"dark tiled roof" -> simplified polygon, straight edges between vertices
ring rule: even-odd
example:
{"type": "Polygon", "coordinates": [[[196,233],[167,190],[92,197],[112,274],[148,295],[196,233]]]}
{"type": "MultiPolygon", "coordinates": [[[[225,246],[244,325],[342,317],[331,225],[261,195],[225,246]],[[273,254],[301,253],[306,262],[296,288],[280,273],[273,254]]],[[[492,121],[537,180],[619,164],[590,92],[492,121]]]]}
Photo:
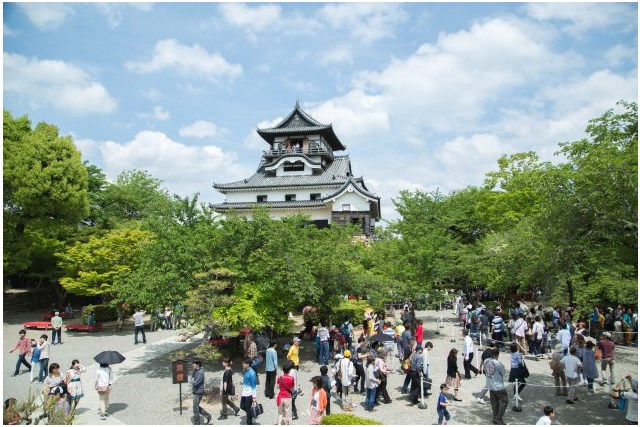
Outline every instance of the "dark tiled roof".
{"type": "Polygon", "coordinates": [[[210,205],[211,207],[217,210],[228,210],[233,209],[244,210],[251,209],[256,206],[264,206],[272,208],[303,208],[316,207],[320,208],[325,206],[325,202],[322,200],[300,200],[298,201],[285,201],[263,202],[251,202],[223,203],[210,205]]]}
{"type": "Polygon", "coordinates": [[[350,177],[342,186],[333,193],[323,198],[322,200],[328,200],[336,196],[342,192],[346,188],[352,183],[355,189],[359,192],[364,195],[375,200],[376,201],[375,206],[376,219],[381,219],[380,201],[380,197],[379,197],[368,191],[364,187],[364,183],[362,177],[356,178],[350,177]]]}
{"type": "Polygon", "coordinates": [[[326,169],[316,174],[305,176],[298,175],[292,176],[276,176],[274,172],[266,172],[264,169],[264,164],[261,164],[257,172],[252,176],[244,180],[228,183],[214,183],[214,188],[223,192],[226,190],[247,189],[254,188],[258,189],[263,188],[293,187],[298,186],[341,186],[348,180],[351,175],[351,168],[349,156],[336,156],[333,162],[328,165],[326,169]]]}
{"type": "Polygon", "coordinates": [[[276,136],[299,136],[315,133],[322,134],[333,150],[343,150],[346,148],[338,138],[333,129],[331,124],[322,124],[314,119],[301,109],[297,102],[296,105],[290,114],[282,120],[279,124],[272,128],[257,129],[258,134],[266,141],[270,143],[274,142],[276,136]]]}

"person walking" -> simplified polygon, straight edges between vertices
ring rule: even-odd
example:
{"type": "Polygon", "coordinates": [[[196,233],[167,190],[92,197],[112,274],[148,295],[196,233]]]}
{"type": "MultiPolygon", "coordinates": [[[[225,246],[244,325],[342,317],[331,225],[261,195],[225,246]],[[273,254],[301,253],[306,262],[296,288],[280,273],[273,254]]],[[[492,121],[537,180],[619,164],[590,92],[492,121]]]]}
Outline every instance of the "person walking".
{"type": "Polygon", "coordinates": [[[294,386],[292,396],[291,406],[292,412],[292,420],[297,420],[298,416],[296,402],[297,398],[301,393],[301,389],[299,381],[298,368],[295,366],[293,366],[288,374],[294,379],[294,386]]]}
{"type": "Polygon", "coordinates": [[[324,323],[321,323],[319,328],[318,328],[316,333],[319,340],[320,350],[320,357],[319,361],[320,365],[327,365],[329,360],[330,349],[329,334],[329,330],[325,327],[324,323]]]}
{"type": "Polygon", "coordinates": [[[526,337],[526,333],[529,328],[523,312],[520,312],[517,320],[515,320],[512,332],[515,337],[516,342],[522,351],[523,354],[527,354],[529,350],[527,341],[526,337]]]}
{"type": "Polygon", "coordinates": [[[40,382],[39,376],[40,372],[40,349],[38,346],[39,342],[32,341],[30,345],[31,345],[31,353],[30,360],[31,364],[30,377],[30,383],[36,382],[40,382]]]}
{"type": "Polygon", "coordinates": [[[465,329],[463,332],[464,339],[463,350],[463,363],[465,374],[465,379],[471,379],[470,371],[473,371],[476,377],[478,374],[478,370],[472,363],[474,355],[474,344],[473,340],[469,334],[469,331],[465,329]]]}
{"type": "Polygon", "coordinates": [[[233,382],[233,377],[232,362],[231,358],[227,357],[222,362],[224,368],[221,381],[221,401],[222,405],[221,414],[218,420],[223,420],[228,418],[228,411],[227,406],[230,406],[233,410],[236,417],[241,410],[230,400],[230,396],[235,396],[235,388],[233,382]]]}
{"type": "Polygon", "coordinates": [[[299,337],[294,337],[293,340],[293,344],[289,349],[287,355],[287,359],[292,361],[297,370],[298,366],[299,368],[299,355],[300,341],[301,341],[299,337]]]}
{"type": "Polygon", "coordinates": [[[599,376],[595,359],[594,344],[592,341],[588,341],[585,345],[582,361],[583,365],[583,374],[586,379],[589,393],[594,394],[594,380],[599,376]]]}
{"type": "MultiPolygon", "coordinates": [[[[336,375],[339,379],[342,385],[341,392],[342,395],[341,400],[341,406],[344,411],[351,411],[355,407],[352,402],[349,392],[350,385],[355,376],[355,370],[354,365],[351,359],[351,351],[345,350],[343,358],[339,359],[336,369],[336,375]]],[[[357,387],[357,380],[356,382],[356,389],[357,387]]]]}
{"type": "Polygon", "coordinates": [[[98,393],[100,402],[100,419],[105,421],[108,414],[109,402],[109,397],[113,380],[113,371],[107,363],[100,363],[100,367],[96,371],[95,389],[98,393]]]}
{"type": "Polygon", "coordinates": [[[49,365],[50,349],[51,345],[48,341],[48,337],[46,334],[42,334],[36,348],[39,350],[39,364],[40,368],[38,377],[39,383],[42,383],[47,375],[49,365]]]}
{"type": "Polygon", "coordinates": [[[246,412],[246,425],[253,425],[253,418],[251,412],[251,408],[254,402],[256,402],[257,397],[256,392],[256,376],[255,371],[251,367],[252,359],[246,356],[243,361],[243,374],[242,391],[240,404],[240,408],[246,412]]]}
{"type": "Polygon", "coordinates": [[[205,386],[205,377],[204,370],[202,367],[202,363],[199,359],[192,362],[192,368],[193,370],[190,378],[190,382],[192,386],[193,419],[193,425],[201,425],[200,415],[204,416],[207,420],[206,424],[210,423],[212,416],[204,409],[200,405],[202,399],[204,394],[205,386]]]}
{"type": "Polygon", "coordinates": [[[392,402],[387,389],[388,379],[388,375],[392,373],[392,369],[388,368],[385,362],[386,356],[386,349],[380,349],[375,360],[375,368],[377,371],[379,376],[380,382],[379,387],[378,385],[375,401],[377,404],[382,396],[383,403],[388,404],[392,402]]]}
{"type": "Polygon", "coordinates": [[[555,384],[555,396],[567,396],[568,392],[566,386],[566,378],[564,372],[564,368],[561,363],[561,361],[564,356],[564,346],[559,343],[555,347],[550,359],[549,365],[552,370],[552,374],[554,378],[555,384]],[[560,383],[562,383],[562,388],[561,390],[560,383]]]}
{"type": "Polygon", "coordinates": [[[328,366],[324,365],[320,367],[322,383],[324,389],[327,397],[327,403],[325,411],[326,415],[330,415],[331,389],[332,388],[331,383],[331,379],[328,374],[329,370],[328,371],[328,366]]]}
{"type": "Polygon", "coordinates": [[[566,402],[568,404],[574,404],[578,399],[576,396],[576,387],[579,382],[579,373],[582,368],[582,364],[578,357],[575,356],[577,349],[572,346],[569,351],[569,355],[565,356],[561,359],[561,364],[564,368],[564,372],[568,385],[568,396],[566,402]]]}
{"type": "Polygon", "coordinates": [[[601,385],[604,385],[607,380],[605,373],[608,366],[609,368],[609,385],[612,386],[615,382],[613,366],[614,366],[614,355],[615,345],[612,339],[611,333],[607,331],[602,333],[600,341],[596,345],[601,351],[601,370],[602,374],[601,385]]]}
{"type": "Polygon", "coordinates": [[[366,394],[364,383],[365,375],[364,364],[368,351],[366,348],[366,340],[363,338],[359,338],[358,343],[359,344],[355,351],[351,356],[351,360],[353,364],[355,371],[355,377],[353,381],[354,389],[354,393],[366,394]]]}
{"type": "Polygon", "coordinates": [[[11,376],[15,376],[19,375],[20,365],[24,364],[28,369],[30,373],[32,369],[32,365],[26,360],[27,356],[31,354],[31,344],[30,340],[26,336],[26,330],[19,330],[19,338],[15,345],[8,353],[13,353],[17,348],[19,356],[17,361],[14,374],[11,376]]]}
{"type": "MultiPolygon", "coordinates": [[[[510,356],[510,365],[511,367],[509,375],[509,383],[514,382],[518,379],[518,399],[522,402],[521,393],[526,386],[525,367],[525,363],[522,355],[519,350],[519,344],[515,343],[511,343],[510,348],[511,353],[510,356]]],[[[513,391],[514,389],[514,395],[516,392],[516,386],[514,383],[513,391]]]]}
{"type": "Polygon", "coordinates": [[[52,332],[52,340],[51,344],[54,345],[58,344],[62,344],[61,335],[63,323],[63,319],[60,315],[59,311],[55,311],[54,315],[51,319],[51,324],[53,329],[52,332]],[[58,340],[56,344],[56,336],[58,340]]]}
{"type": "Polygon", "coordinates": [[[291,413],[292,407],[292,397],[295,384],[294,378],[289,375],[291,370],[294,366],[292,361],[288,360],[283,365],[283,375],[277,378],[277,383],[279,391],[276,400],[278,411],[278,417],[276,425],[290,425],[292,417],[291,413]]]}
{"type": "Polygon", "coordinates": [[[173,329],[172,315],[172,311],[169,306],[165,306],[164,314],[165,326],[167,330],[173,329]]]}
{"type": "Polygon", "coordinates": [[[323,381],[320,376],[316,376],[311,379],[313,386],[311,393],[309,425],[317,425],[321,424],[322,419],[325,414],[328,399],[323,385],[323,381]]]}
{"type": "Polygon", "coordinates": [[[416,343],[422,347],[423,341],[424,339],[423,334],[424,330],[423,329],[423,321],[418,319],[415,331],[415,337],[416,343]]]}
{"type": "Polygon", "coordinates": [[[139,309],[136,309],[133,315],[134,325],[134,344],[138,345],[138,334],[141,333],[142,337],[143,343],[146,344],[146,337],[145,333],[143,316],[146,312],[139,309]]]}
{"type": "Polygon", "coordinates": [[[556,335],[556,341],[563,346],[563,355],[567,355],[571,340],[571,335],[570,331],[566,327],[566,323],[561,323],[558,331],[556,335]]]}
{"type": "Polygon", "coordinates": [[[447,374],[445,383],[447,384],[448,388],[454,388],[454,401],[462,401],[458,397],[458,393],[461,381],[461,375],[458,368],[457,359],[458,349],[452,348],[449,353],[447,360],[447,374]]]}
{"type": "Polygon", "coordinates": [[[532,332],[531,339],[532,347],[531,351],[533,355],[538,355],[543,353],[542,345],[542,341],[544,330],[544,324],[540,316],[536,314],[532,328],[532,332]]]}
{"type": "Polygon", "coordinates": [[[367,390],[366,400],[364,404],[365,410],[371,412],[375,412],[376,410],[374,407],[375,401],[375,397],[376,391],[380,381],[376,376],[375,371],[375,359],[372,355],[368,355],[365,370],[365,386],[367,390]]]}
{"type": "Polygon", "coordinates": [[[492,339],[497,342],[498,348],[504,348],[504,342],[503,338],[506,327],[505,323],[503,319],[500,314],[498,314],[497,309],[491,322],[491,329],[492,339]]]}
{"type": "MultiPolygon", "coordinates": [[[[493,341],[489,341],[489,346],[485,349],[481,355],[481,359],[479,373],[482,374],[484,373],[483,370],[484,361],[494,356],[494,352],[498,350],[497,344],[493,341]]],[[[483,387],[480,392],[474,394],[479,403],[486,404],[484,398],[488,390],[486,383],[483,387]]]]}
{"type": "Polygon", "coordinates": [[[45,407],[48,406],[49,401],[51,396],[50,392],[53,387],[62,386],[66,391],[66,387],[64,383],[64,378],[60,372],[60,365],[54,362],[50,364],[49,369],[49,375],[44,379],[42,393],[44,398],[43,400],[45,403],[45,407]]]}
{"type": "Polygon", "coordinates": [[[447,393],[448,388],[446,384],[440,384],[440,392],[438,398],[437,406],[436,406],[438,417],[438,425],[443,425],[441,424],[447,425],[450,419],[450,415],[447,409],[449,402],[446,396],[446,391],[447,393]]]}
{"type": "Polygon", "coordinates": [[[495,348],[493,356],[486,359],[483,364],[483,372],[486,378],[486,385],[489,390],[492,410],[492,424],[505,425],[503,418],[508,404],[508,398],[504,382],[504,377],[506,373],[504,366],[497,358],[499,353],[495,348]]]}
{"type": "Polygon", "coordinates": [[[69,401],[70,399],[71,409],[75,410],[79,401],[84,396],[81,378],[82,373],[86,372],[86,367],[81,364],[78,359],[74,359],[71,363],[70,369],[66,372],[64,381],[66,385],[69,401]]]}
{"type": "Polygon", "coordinates": [[[420,375],[423,369],[423,355],[422,357],[423,350],[422,346],[419,344],[417,344],[415,350],[411,356],[411,365],[410,369],[411,385],[409,400],[414,404],[418,404],[421,392],[420,389],[421,376],[420,375]]]}
{"type": "Polygon", "coordinates": [[[265,372],[266,376],[265,391],[265,397],[271,399],[275,398],[275,382],[278,365],[278,357],[276,349],[277,343],[275,340],[270,343],[269,347],[266,351],[265,356],[265,372]]]}

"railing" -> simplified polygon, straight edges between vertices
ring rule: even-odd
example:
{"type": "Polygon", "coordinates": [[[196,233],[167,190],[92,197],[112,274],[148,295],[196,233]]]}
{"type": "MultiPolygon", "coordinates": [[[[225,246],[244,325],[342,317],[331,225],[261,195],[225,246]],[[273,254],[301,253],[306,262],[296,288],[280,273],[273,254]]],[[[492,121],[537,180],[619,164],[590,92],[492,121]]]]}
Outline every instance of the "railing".
{"type": "Polygon", "coordinates": [[[273,149],[263,152],[264,156],[271,157],[278,157],[291,154],[319,155],[328,155],[333,159],[333,152],[323,147],[309,147],[305,148],[301,148],[283,149],[285,148],[277,149],[273,149]]]}

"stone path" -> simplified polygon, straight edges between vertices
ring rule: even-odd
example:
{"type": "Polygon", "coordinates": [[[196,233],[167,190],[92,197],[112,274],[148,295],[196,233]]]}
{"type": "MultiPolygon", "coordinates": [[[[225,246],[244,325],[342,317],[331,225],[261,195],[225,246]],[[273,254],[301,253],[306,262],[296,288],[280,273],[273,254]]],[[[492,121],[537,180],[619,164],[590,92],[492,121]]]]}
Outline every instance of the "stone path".
{"type": "MultiPolygon", "coordinates": [[[[95,355],[101,344],[113,343],[128,359],[122,364],[113,366],[116,379],[111,395],[110,415],[106,421],[100,421],[98,415],[98,397],[92,386],[97,365],[88,363],[88,371],[84,376],[86,396],[81,402],[75,424],[134,424],[179,425],[191,423],[190,386],[183,385],[183,415],[179,414],[178,386],[172,384],[167,354],[187,344],[176,342],[174,330],[149,333],[147,346],[134,346],[130,333],[114,336],[106,336],[98,340],[77,340],[85,346],[77,352],[95,355]]],[[[511,402],[504,419],[507,424],[534,424],[541,414],[543,407],[548,404],[556,408],[557,422],[563,424],[624,424],[624,411],[606,409],[609,399],[605,389],[597,386],[595,395],[587,395],[585,386],[578,389],[580,400],[576,405],[566,405],[563,399],[554,395],[548,360],[527,361],[531,375],[523,394],[523,413],[512,412],[512,388],[508,387],[511,402]]],[[[379,420],[386,424],[432,424],[436,423],[435,395],[426,399],[427,409],[421,409],[411,404],[400,391],[405,376],[397,371],[390,376],[388,389],[393,400],[392,404],[379,406],[377,412],[367,414],[362,405],[365,396],[355,395],[354,402],[359,406],[351,413],[379,420]]],[[[462,336],[451,311],[424,311],[416,314],[425,321],[425,337],[435,345],[432,354],[432,374],[435,390],[446,377],[446,356],[451,348],[462,349],[462,336]],[[442,315],[444,328],[438,328],[436,321],[442,315]],[[451,342],[451,331],[456,342],[451,342]]],[[[491,419],[490,405],[477,403],[471,394],[480,390],[485,382],[484,376],[463,381],[460,391],[461,402],[453,402],[450,408],[452,419],[450,424],[489,424],[491,419]]],[[[300,419],[292,424],[307,425],[309,413],[310,378],[319,374],[319,364],[310,361],[316,357],[313,342],[303,341],[301,351],[301,368],[300,377],[304,394],[296,400],[300,419]]],[[[629,373],[637,377],[638,356],[635,348],[617,347],[616,352],[616,375],[629,373]]],[[[263,404],[265,412],[258,421],[262,424],[274,424],[276,417],[276,401],[264,398],[264,366],[259,369],[258,401],[263,404]]],[[[244,422],[244,417],[230,417],[222,421],[216,420],[220,410],[220,402],[218,398],[210,404],[202,404],[214,417],[213,424],[236,425],[244,422]]],[[[15,356],[5,354],[5,389],[2,394],[7,397],[7,383],[15,391],[14,381],[24,383],[28,374],[9,379],[7,373],[15,366],[15,356]]],[[[207,387],[219,380],[222,367],[205,365],[207,387]]],[[[5,323],[5,349],[9,350],[8,341],[12,345],[17,332],[7,341],[7,329],[14,329],[5,323]]],[[[240,370],[236,361],[234,380],[239,384],[241,380],[240,370]]],[[[333,412],[341,412],[334,395],[331,405],[333,412]]],[[[507,366],[509,356],[504,352],[499,359],[507,366]]],[[[280,367],[285,358],[279,353],[280,367]]],[[[55,348],[64,348],[67,344],[55,348]]]]}

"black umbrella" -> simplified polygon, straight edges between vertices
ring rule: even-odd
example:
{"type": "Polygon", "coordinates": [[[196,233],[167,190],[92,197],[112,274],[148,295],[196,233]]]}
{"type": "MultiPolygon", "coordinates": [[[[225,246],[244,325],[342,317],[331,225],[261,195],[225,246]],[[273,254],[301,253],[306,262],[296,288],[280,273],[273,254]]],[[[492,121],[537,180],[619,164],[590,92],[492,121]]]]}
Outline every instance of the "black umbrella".
{"type": "Polygon", "coordinates": [[[378,333],[376,334],[371,336],[367,339],[371,342],[392,342],[394,341],[394,337],[388,335],[383,333],[378,333]]]}
{"type": "Polygon", "coordinates": [[[94,359],[97,363],[115,364],[123,362],[125,359],[125,357],[117,351],[110,350],[108,351],[104,351],[95,356],[94,359]]]}

